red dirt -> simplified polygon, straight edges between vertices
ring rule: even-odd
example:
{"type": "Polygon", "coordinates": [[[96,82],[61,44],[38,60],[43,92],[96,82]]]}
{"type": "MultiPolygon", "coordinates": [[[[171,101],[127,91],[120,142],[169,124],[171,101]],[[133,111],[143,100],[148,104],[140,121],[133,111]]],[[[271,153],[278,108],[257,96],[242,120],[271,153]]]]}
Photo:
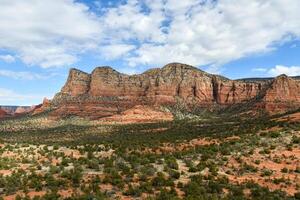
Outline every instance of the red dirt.
{"type": "MultiPolygon", "coordinates": [[[[242,175],[227,175],[230,181],[234,183],[243,183],[248,181],[252,181],[264,187],[268,187],[272,191],[279,189],[285,191],[288,195],[293,195],[297,192],[297,184],[300,184],[300,178],[297,174],[293,172],[297,166],[300,166],[300,161],[294,158],[300,158],[300,149],[295,148],[291,151],[283,150],[274,150],[268,155],[262,155],[258,153],[258,150],[255,151],[254,154],[248,157],[241,157],[242,163],[246,163],[253,166],[259,170],[256,172],[250,173],[246,173],[242,175]],[[279,178],[283,178],[286,180],[290,180],[292,184],[276,184],[272,181],[279,178]],[[266,176],[262,177],[261,174],[265,169],[274,171],[270,176],[266,176]],[[274,162],[272,159],[276,157],[281,159],[280,163],[274,162]],[[283,167],[288,169],[292,171],[285,173],[282,172],[282,171],[283,167]],[[254,160],[259,160],[260,162],[259,164],[255,164],[254,160]]],[[[242,165],[233,158],[229,157],[228,163],[225,167],[225,170],[230,169],[240,169],[242,165]]]]}
{"type": "Polygon", "coordinates": [[[172,121],[173,119],[173,115],[169,112],[164,112],[160,110],[157,108],[155,108],[148,106],[137,105],[132,108],[125,111],[120,114],[111,116],[109,117],[102,118],[99,122],[102,124],[108,124],[117,123],[121,124],[140,123],[148,123],[160,121],[172,121]]]}
{"type": "Polygon", "coordinates": [[[299,122],[300,120],[300,112],[296,112],[298,113],[295,113],[287,115],[284,116],[276,119],[278,121],[284,121],[295,122],[299,122]]]}

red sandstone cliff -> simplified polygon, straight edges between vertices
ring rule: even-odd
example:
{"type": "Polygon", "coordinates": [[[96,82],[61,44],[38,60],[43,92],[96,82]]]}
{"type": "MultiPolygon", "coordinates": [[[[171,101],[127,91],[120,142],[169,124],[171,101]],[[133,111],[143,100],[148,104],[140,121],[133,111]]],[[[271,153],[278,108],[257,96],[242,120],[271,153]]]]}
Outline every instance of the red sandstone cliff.
{"type": "MultiPolygon", "coordinates": [[[[270,107],[272,101],[268,100],[272,92],[269,88],[278,84],[276,79],[273,81],[260,81],[256,82],[238,81],[230,80],[220,76],[210,74],[188,65],[177,63],[171,63],[160,69],[152,69],[138,75],[128,75],[120,73],[109,67],[98,67],[90,74],[75,69],[71,69],[68,79],[65,85],[52,101],[51,106],[54,110],[51,114],[57,116],[62,116],[75,115],[93,118],[97,118],[109,116],[120,113],[136,105],[171,105],[180,102],[190,105],[208,108],[215,106],[225,107],[237,104],[241,104],[256,100],[260,102],[259,107],[265,109],[270,107]]],[[[286,90],[278,89],[277,93],[284,92],[279,95],[285,95],[286,90]]],[[[296,80],[293,86],[296,89],[298,84],[296,80]]],[[[285,97],[279,101],[285,102],[285,97]]],[[[288,107],[283,108],[288,110],[288,107]]]]}
{"type": "Polygon", "coordinates": [[[18,116],[24,115],[29,113],[33,110],[32,107],[26,106],[0,106],[0,119],[3,118],[18,116]]]}
{"type": "Polygon", "coordinates": [[[10,116],[9,115],[7,112],[2,109],[0,109],[0,119],[3,118],[10,116]]]}
{"type": "Polygon", "coordinates": [[[65,116],[74,115],[96,119],[110,116],[122,113],[124,111],[137,105],[148,105],[152,106],[167,105],[172,105],[179,103],[206,108],[217,107],[224,108],[236,105],[242,106],[247,104],[247,106],[251,105],[253,109],[266,111],[271,114],[282,113],[291,110],[296,109],[300,107],[300,81],[282,75],[274,79],[269,79],[262,81],[256,81],[230,80],[221,76],[210,74],[188,65],[177,63],[171,63],[160,69],[152,69],[138,75],[128,75],[120,73],[110,67],[98,67],[90,74],[81,71],[76,69],[71,69],[67,82],[60,92],[56,95],[52,101],[47,101],[33,112],[38,113],[51,109],[50,115],[57,116],[65,116]]]}
{"type": "Polygon", "coordinates": [[[50,106],[51,102],[49,99],[45,98],[43,99],[43,103],[38,105],[32,106],[31,109],[32,114],[39,114],[44,112],[47,111],[50,106]]]}
{"type": "Polygon", "coordinates": [[[300,81],[298,80],[293,79],[285,75],[280,75],[273,80],[267,89],[263,98],[261,102],[263,106],[263,108],[272,114],[282,113],[286,111],[293,110],[300,108],[300,81]]]}

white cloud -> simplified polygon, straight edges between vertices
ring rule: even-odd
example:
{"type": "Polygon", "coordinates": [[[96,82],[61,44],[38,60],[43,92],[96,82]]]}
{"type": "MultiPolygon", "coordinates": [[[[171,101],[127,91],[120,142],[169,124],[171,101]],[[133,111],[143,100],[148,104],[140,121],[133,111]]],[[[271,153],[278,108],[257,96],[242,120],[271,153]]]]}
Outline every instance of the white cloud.
{"type": "Polygon", "coordinates": [[[48,74],[47,76],[36,73],[31,72],[27,71],[20,71],[22,72],[7,70],[0,70],[0,76],[12,78],[18,80],[36,80],[45,79],[50,78],[48,77],[55,75],[53,74],[48,74]]]}
{"type": "Polygon", "coordinates": [[[0,88],[0,105],[28,105],[28,101],[32,103],[32,105],[41,103],[44,97],[51,97],[51,95],[32,94],[21,94],[9,89],[4,88],[0,88]]]}
{"type": "Polygon", "coordinates": [[[15,58],[11,55],[7,54],[8,55],[0,55],[0,60],[4,61],[5,62],[10,63],[15,62],[15,58]]]}
{"type": "Polygon", "coordinates": [[[265,68],[253,68],[252,71],[255,72],[265,72],[269,69],[265,68]]]}
{"type": "Polygon", "coordinates": [[[143,1],[149,8],[149,12],[144,12],[141,1],[129,0],[127,4],[123,4],[113,9],[108,9],[107,13],[104,17],[105,27],[111,34],[111,41],[116,39],[118,43],[122,42],[126,44],[133,44],[137,47],[128,54],[124,55],[123,59],[128,61],[131,66],[135,66],[140,64],[153,65],[161,65],[170,62],[183,62],[195,65],[202,65],[213,64],[214,69],[224,63],[254,54],[267,52],[275,49],[276,44],[281,44],[292,39],[299,38],[300,34],[300,12],[300,2],[297,0],[268,0],[264,1],[256,0],[221,0],[217,1],[211,0],[193,0],[181,1],[169,0],[143,1]],[[131,42],[136,39],[135,43],[131,42]]]}
{"type": "Polygon", "coordinates": [[[70,65],[77,60],[77,55],[88,50],[94,49],[101,34],[100,25],[94,15],[88,11],[88,7],[83,4],[75,2],[74,0],[45,0],[41,1],[35,0],[13,0],[1,0],[0,3],[1,10],[0,15],[0,49],[7,49],[15,52],[22,61],[30,65],[39,65],[46,68],[56,66],[70,65]]]}
{"type": "Polygon", "coordinates": [[[119,58],[135,48],[135,46],[134,45],[118,44],[112,44],[110,45],[102,46],[100,50],[102,55],[107,59],[115,59],[119,58]]]}
{"type": "Polygon", "coordinates": [[[289,76],[299,76],[300,74],[300,66],[291,66],[289,67],[287,66],[278,65],[268,71],[268,74],[272,76],[277,76],[283,74],[285,74],[289,76]]]}
{"type": "MultiPolygon", "coordinates": [[[[100,9],[99,13],[94,13],[85,5],[74,0],[45,0],[41,1],[35,0],[1,0],[0,5],[1,9],[0,16],[0,49],[7,49],[11,51],[26,64],[47,67],[69,65],[80,59],[80,55],[84,53],[99,54],[106,59],[120,59],[132,66],[141,65],[161,65],[171,62],[183,62],[195,65],[212,65],[214,69],[224,63],[254,54],[267,52],[275,49],[277,45],[293,39],[300,39],[300,0],[218,0],[186,0],[182,1],[174,0],[130,0],[100,9]]],[[[103,4],[97,4],[100,8],[103,4]]]]}
{"type": "Polygon", "coordinates": [[[135,39],[139,42],[150,42],[148,41],[156,42],[160,42],[164,41],[165,37],[162,31],[161,27],[162,23],[165,19],[164,13],[161,11],[163,4],[158,1],[153,1],[155,2],[146,1],[148,7],[152,9],[150,13],[145,13],[142,7],[141,1],[133,0],[128,0],[126,4],[122,4],[116,7],[109,8],[101,18],[101,23],[106,34],[106,36],[110,43],[117,41],[121,41],[125,43],[129,42],[132,43],[132,40],[135,39]]]}

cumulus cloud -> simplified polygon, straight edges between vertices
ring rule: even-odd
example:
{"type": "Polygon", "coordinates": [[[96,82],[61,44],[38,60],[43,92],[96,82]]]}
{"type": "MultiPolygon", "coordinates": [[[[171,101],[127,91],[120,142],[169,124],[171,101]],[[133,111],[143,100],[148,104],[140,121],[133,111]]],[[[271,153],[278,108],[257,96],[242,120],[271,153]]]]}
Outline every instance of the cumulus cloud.
{"type": "Polygon", "coordinates": [[[99,13],[93,13],[87,6],[74,0],[46,0],[42,1],[32,0],[2,0],[0,4],[1,8],[0,17],[0,49],[8,49],[15,52],[22,61],[30,65],[38,65],[46,67],[69,65],[77,61],[82,53],[90,52],[112,60],[119,59],[127,63],[131,66],[142,65],[161,65],[171,62],[183,62],[195,65],[212,65],[214,69],[227,62],[254,54],[267,52],[275,49],[277,45],[300,37],[300,2],[296,0],[251,0],[187,0],[183,1],[171,0],[128,0],[122,3],[100,9],[99,13]]]}
{"type": "Polygon", "coordinates": [[[70,0],[45,0],[41,1],[35,0],[17,0],[13,1],[9,0],[2,0],[0,3],[1,10],[0,15],[0,49],[7,49],[15,52],[22,61],[29,65],[38,65],[46,68],[49,67],[67,65],[74,63],[77,59],[77,55],[87,50],[94,49],[101,34],[100,26],[94,14],[90,12],[86,5],[70,0]]]}
{"type": "Polygon", "coordinates": [[[283,74],[285,74],[289,76],[299,76],[300,74],[300,66],[291,66],[289,67],[287,66],[278,65],[273,68],[272,68],[267,72],[272,76],[277,76],[283,74]]]}
{"type": "Polygon", "coordinates": [[[266,68],[261,68],[263,67],[259,68],[253,68],[252,71],[255,72],[265,72],[269,70],[266,68]]]}
{"type": "Polygon", "coordinates": [[[8,55],[0,55],[0,60],[5,62],[10,63],[15,62],[15,58],[11,55],[7,54],[8,55]]]}
{"type": "Polygon", "coordinates": [[[103,56],[107,59],[116,59],[121,57],[129,52],[135,48],[135,46],[134,45],[118,44],[110,44],[112,45],[108,45],[101,47],[100,51],[101,51],[102,56],[103,56]]]}
{"type": "Polygon", "coordinates": [[[227,0],[213,1],[203,1],[197,4],[198,1],[189,0],[182,3],[177,4],[171,1],[166,1],[165,9],[170,19],[170,25],[166,28],[165,41],[162,43],[142,44],[140,48],[135,51],[136,55],[129,58],[132,64],[161,64],[172,61],[187,62],[194,65],[221,64],[253,54],[258,53],[266,52],[274,49],[277,42],[300,36],[300,21],[295,19],[300,18],[299,13],[300,5],[299,1],[294,0],[282,1],[278,0],[266,1],[227,0]]]}
{"type": "Polygon", "coordinates": [[[124,4],[120,4],[119,6],[110,8],[106,10],[106,11],[100,19],[104,31],[109,43],[113,43],[117,41],[121,41],[124,43],[132,43],[138,46],[138,43],[149,42],[160,42],[164,41],[165,37],[163,33],[162,24],[165,19],[165,16],[162,10],[163,3],[157,0],[153,2],[147,1],[143,2],[146,4],[140,3],[144,1],[133,0],[129,0],[124,4]],[[152,9],[146,12],[143,8],[145,5],[148,9],[152,9]]]}
{"type": "Polygon", "coordinates": [[[300,3],[296,0],[289,0],[285,1],[277,0],[268,0],[264,1],[256,0],[251,1],[245,0],[222,0],[218,1],[210,0],[189,0],[183,1],[167,0],[145,1],[128,0],[126,3],[109,9],[104,14],[101,19],[101,23],[108,34],[105,34],[110,43],[114,43],[130,45],[136,46],[129,51],[117,55],[128,62],[130,66],[143,65],[161,65],[170,62],[184,62],[195,65],[212,65],[214,71],[216,71],[217,67],[227,62],[258,53],[262,53],[274,50],[276,46],[292,39],[299,38],[300,34],[300,26],[299,15],[300,3]]]}

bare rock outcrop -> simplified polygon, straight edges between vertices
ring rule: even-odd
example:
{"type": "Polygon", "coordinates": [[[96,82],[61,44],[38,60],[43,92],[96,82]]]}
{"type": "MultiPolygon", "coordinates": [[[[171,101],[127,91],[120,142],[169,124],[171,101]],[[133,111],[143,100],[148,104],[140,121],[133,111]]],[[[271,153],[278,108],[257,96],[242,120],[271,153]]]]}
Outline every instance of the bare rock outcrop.
{"type": "Polygon", "coordinates": [[[44,112],[48,110],[49,108],[50,110],[50,106],[51,102],[49,99],[45,98],[44,97],[43,102],[44,103],[37,105],[31,107],[31,111],[30,112],[35,115],[35,114],[39,114],[44,112]]]}
{"type": "Polygon", "coordinates": [[[300,97],[299,95],[300,87],[299,81],[293,79],[285,76],[280,76],[274,79],[270,79],[265,81],[253,81],[231,80],[224,77],[207,73],[189,65],[178,63],[171,63],[160,69],[152,69],[138,75],[128,75],[120,73],[110,67],[98,67],[90,74],[75,69],[71,69],[68,79],[65,85],[62,89],[47,106],[52,108],[51,116],[65,116],[74,115],[96,119],[119,114],[137,105],[148,105],[152,106],[173,105],[180,101],[186,104],[205,108],[216,107],[228,107],[234,105],[252,102],[254,109],[261,109],[272,114],[276,113],[285,112],[299,107],[300,97]]]}
{"type": "Polygon", "coordinates": [[[5,118],[10,116],[7,112],[2,109],[0,109],[0,119],[5,118]]]}
{"type": "Polygon", "coordinates": [[[63,87],[61,92],[64,93],[71,94],[69,95],[76,97],[85,94],[89,91],[91,78],[89,74],[86,73],[76,69],[72,68],[69,73],[69,76],[67,82],[64,87],[63,87]]]}
{"type": "Polygon", "coordinates": [[[264,105],[265,110],[272,114],[282,113],[286,111],[299,109],[300,105],[300,81],[289,77],[285,75],[280,75],[274,79],[266,91],[265,95],[262,101],[264,105]]]}
{"type": "Polygon", "coordinates": [[[9,106],[5,105],[7,106],[0,106],[0,108],[2,111],[0,115],[1,115],[0,118],[4,118],[18,116],[24,115],[30,113],[32,110],[30,106],[9,106]]]}

